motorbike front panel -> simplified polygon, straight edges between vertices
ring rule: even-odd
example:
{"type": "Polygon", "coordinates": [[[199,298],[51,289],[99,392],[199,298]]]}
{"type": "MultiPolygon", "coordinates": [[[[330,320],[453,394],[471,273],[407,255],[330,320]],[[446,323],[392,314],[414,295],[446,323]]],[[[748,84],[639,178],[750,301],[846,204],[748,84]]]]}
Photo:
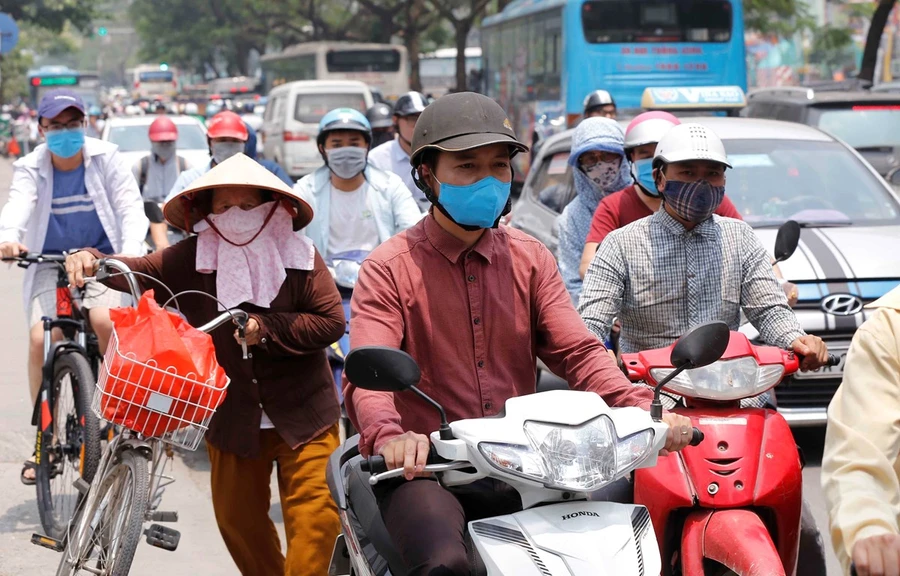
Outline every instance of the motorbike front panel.
{"type": "Polygon", "coordinates": [[[599,576],[628,574],[639,575],[657,575],[661,569],[659,554],[648,511],[644,506],[606,502],[581,501],[543,506],[508,515],[494,517],[469,523],[469,532],[490,576],[510,575],[523,576],[599,576]]]}
{"type": "Polygon", "coordinates": [[[662,458],[655,468],[642,469],[635,471],[635,502],[646,505],[650,511],[660,543],[670,542],[673,535],[664,533],[672,513],[684,508],[723,509],[745,508],[758,510],[768,525],[784,566],[792,567],[796,561],[802,499],[802,474],[800,457],[791,431],[783,417],[774,410],[766,409],[716,408],[705,407],[694,409],[675,409],[677,413],[691,418],[693,425],[703,431],[706,439],[697,447],[688,447],[678,454],[662,458]]]}

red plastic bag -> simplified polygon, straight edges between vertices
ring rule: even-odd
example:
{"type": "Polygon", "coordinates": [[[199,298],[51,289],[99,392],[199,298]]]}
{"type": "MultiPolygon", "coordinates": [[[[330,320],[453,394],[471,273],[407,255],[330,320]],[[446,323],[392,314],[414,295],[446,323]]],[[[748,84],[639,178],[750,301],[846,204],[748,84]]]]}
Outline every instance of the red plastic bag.
{"type": "Polygon", "coordinates": [[[157,304],[151,290],[143,294],[136,308],[119,308],[109,310],[116,337],[106,355],[99,387],[103,390],[101,405],[104,418],[151,437],[189,426],[207,427],[209,419],[224,399],[229,380],[216,360],[212,337],[194,328],[178,315],[163,309],[157,304]]]}

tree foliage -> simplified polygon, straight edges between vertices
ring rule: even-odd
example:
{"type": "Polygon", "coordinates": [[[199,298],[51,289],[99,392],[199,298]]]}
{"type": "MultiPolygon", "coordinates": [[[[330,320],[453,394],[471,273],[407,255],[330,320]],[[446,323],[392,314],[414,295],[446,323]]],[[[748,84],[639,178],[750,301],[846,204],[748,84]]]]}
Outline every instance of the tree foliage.
{"type": "Polygon", "coordinates": [[[802,0],[745,0],[744,5],[744,24],[746,29],[764,34],[773,34],[783,37],[787,37],[802,30],[815,30],[815,21],[811,14],[807,3],[802,0]]]}
{"type": "Polygon", "coordinates": [[[89,26],[97,4],[96,0],[1,0],[0,5],[0,11],[7,13],[19,23],[29,22],[41,27],[58,32],[63,30],[64,26],[68,23],[81,30],[87,30],[89,26]]]}

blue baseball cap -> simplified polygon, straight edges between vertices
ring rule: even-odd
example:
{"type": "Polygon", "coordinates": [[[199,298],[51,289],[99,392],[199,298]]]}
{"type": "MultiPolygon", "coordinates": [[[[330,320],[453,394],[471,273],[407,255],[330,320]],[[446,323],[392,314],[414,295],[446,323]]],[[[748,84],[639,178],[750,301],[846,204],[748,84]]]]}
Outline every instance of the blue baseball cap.
{"type": "Polygon", "coordinates": [[[85,106],[83,100],[74,91],[66,89],[55,89],[45,94],[41,100],[38,109],[38,114],[39,118],[54,118],[69,108],[75,108],[84,115],[85,113],[85,106]]]}

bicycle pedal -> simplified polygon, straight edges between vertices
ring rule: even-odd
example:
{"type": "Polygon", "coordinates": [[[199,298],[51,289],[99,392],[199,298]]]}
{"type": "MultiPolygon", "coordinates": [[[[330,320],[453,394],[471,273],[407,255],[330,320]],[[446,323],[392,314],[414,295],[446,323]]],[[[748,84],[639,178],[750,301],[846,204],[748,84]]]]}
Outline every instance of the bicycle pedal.
{"type": "Polygon", "coordinates": [[[34,533],[31,538],[31,543],[57,552],[63,552],[64,546],[62,542],[40,534],[34,533]]]}
{"type": "Polygon", "coordinates": [[[148,521],[154,522],[158,522],[173,523],[178,521],[178,511],[152,511],[148,516],[148,521]]]}
{"type": "Polygon", "coordinates": [[[88,494],[91,485],[82,478],[80,477],[73,482],[73,485],[80,494],[84,496],[88,494]]]}
{"type": "Polygon", "coordinates": [[[149,545],[169,551],[176,551],[180,540],[180,532],[176,530],[156,524],[152,524],[145,532],[146,536],[146,540],[149,545]]]}

